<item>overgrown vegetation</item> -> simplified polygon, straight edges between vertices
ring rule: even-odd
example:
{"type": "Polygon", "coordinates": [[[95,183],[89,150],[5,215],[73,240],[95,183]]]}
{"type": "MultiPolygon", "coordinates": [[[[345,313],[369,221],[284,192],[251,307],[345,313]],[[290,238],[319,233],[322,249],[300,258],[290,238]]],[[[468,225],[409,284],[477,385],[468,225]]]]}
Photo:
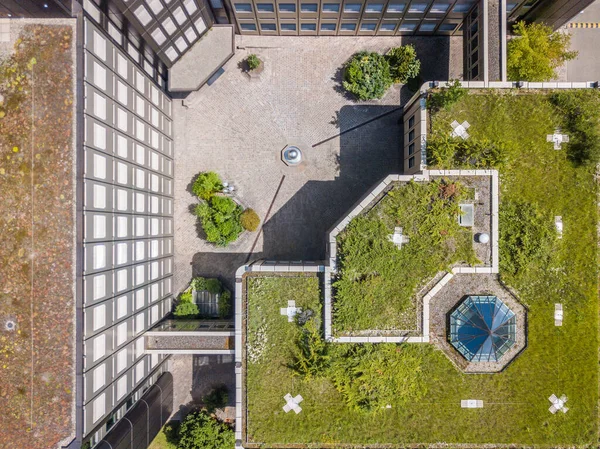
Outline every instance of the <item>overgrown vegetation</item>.
{"type": "Polygon", "coordinates": [[[250,54],[247,58],[246,60],[248,67],[251,71],[256,69],[260,66],[261,62],[261,61],[256,54],[250,54]]]}
{"type": "Polygon", "coordinates": [[[223,185],[221,180],[218,174],[214,172],[203,172],[198,175],[194,181],[192,188],[193,193],[201,199],[208,200],[212,197],[217,193],[223,191],[223,185]]]}
{"type": "Polygon", "coordinates": [[[508,79],[512,81],[526,81],[539,82],[548,81],[557,77],[556,69],[566,62],[577,57],[577,52],[569,51],[570,37],[569,33],[556,32],[550,27],[540,23],[527,23],[520,21],[514,25],[513,31],[515,35],[507,44],[507,65],[508,79]]]}
{"type": "Polygon", "coordinates": [[[244,229],[253,232],[257,230],[260,224],[260,219],[257,213],[253,209],[249,208],[242,213],[241,218],[241,224],[244,229]]]}
{"type": "Polygon", "coordinates": [[[505,144],[501,141],[492,141],[487,138],[478,139],[472,138],[465,140],[458,138],[451,137],[449,133],[437,135],[428,141],[427,150],[427,164],[433,166],[445,169],[461,168],[476,169],[487,169],[491,168],[500,169],[505,165],[507,155],[505,144]]]}
{"type": "Polygon", "coordinates": [[[442,109],[448,108],[450,107],[462,99],[468,93],[467,89],[461,87],[461,84],[459,80],[450,81],[449,87],[442,87],[437,90],[428,92],[427,105],[430,110],[436,112],[442,109]]]}
{"type": "Polygon", "coordinates": [[[394,83],[407,83],[410,79],[415,78],[419,75],[421,64],[419,59],[417,59],[417,54],[414,45],[406,45],[392,48],[385,55],[390,67],[390,74],[394,83]]]}
{"type": "Polygon", "coordinates": [[[177,449],[231,449],[235,444],[235,436],[232,428],[226,424],[220,422],[204,410],[189,413],[182,421],[178,431],[178,438],[177,449]]]}
{"type": "Polygon", "coordinates": [[[382,98],[386,91],[391,86],[393,81],[391,76],[389,63],[385,57],[375,52],[368,52],[364,51],[356,54],[347,62],[344,68],[344,77],[343,86],[345,90],[353,94],[360,100],[369,100],[382,98]]]}
{"type": "Polygon", "coordinates": [[[213,413],[217,409],[223,409],[227,405],[229,398],[229,393],[228,389],[226,385],[223,384],[216,387],[209,393],[203,398],[203,402],[206,409],[209,413],[213,413]]]}
{"type": "Polygon", "coordinates": [[[352,331],[370,329],[397,329],[408,330],[416,328],[416,314],[414,299],[418,287],[441,271],[458,262],[473,264],[477,262],[470,238],[460,238],[467,231],[458,224],[459,202],[467,196],[464,186],[458,182],[437,181],[428,183],[411,183],[392,189],[377,206],[367,213],[354,219],[338,237],[338,259],[339,277],[334,283],[334,326],[336,331],[352,331]],[[411,240],[399,250],[389,239],[396,226],[402,227],[403,234],[411,240]]]}
{"type": "Polygon", "coordinates": [[[197,304],[194,301],[194,291],[198,292],[207,291],[212,294],[219,295],[218,306],[218,317],[224,319],[229,317],[231,310],[231,292],[223,286],[219,279],[214,278],[194,277],[189,285],[179,296],[178,301],[173,313],[176,318],[184,319],[205,318],[212,318],[213,316],[202,316],[197,304]]]}
{"type": "Polygon", "coordinates": [[[243,211],[242,207],[230,198],[223,196],[212,196],[208,201],[198,204],[195,209],[195,213],[201,221],[203,229],[206,235],[206,240],[219,246],[226,246],[238,239],[243,230],[240,220],[240,217],[243,211]]]}
{"type": "Polygon", "coordinates": [[[597,108],[600,103],[600,95],[597,90],[576,89],[556,92],[551,95],[551,101],[565,118],[565,132],[569,134],[570,141],[566,146],[568,157],[575,165],[596,165],[600,160],[600,115],[597,108]]]}

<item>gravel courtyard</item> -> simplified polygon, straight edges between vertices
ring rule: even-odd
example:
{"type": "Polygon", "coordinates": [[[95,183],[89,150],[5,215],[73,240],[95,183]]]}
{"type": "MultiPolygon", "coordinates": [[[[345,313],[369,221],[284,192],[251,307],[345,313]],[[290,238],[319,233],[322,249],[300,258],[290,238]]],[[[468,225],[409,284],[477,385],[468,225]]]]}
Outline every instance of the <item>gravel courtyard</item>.
{"type": "Polygon", "coordinates": [[[230,285],[236,268],[249,260],[261,259],[298,260],[322,260],[325,255],[325,232],[364,192],[387,174],[400,170],[401,106],[413,94],[405,87],[393,86],[382,100],[373,102],[355,102],[340,90],[340,68],[351,55],[360,50],[385,51],[391,47],[413,42],[422,60],[421,77],[425,80],[458,78],[462,72],[462,39],[435,37],[406,39],[377,37],[329,38],[325,37],[287,38],[236,36],[237,54],[225,65],[225,73],[211,86],[205,86],[182,101],[174,101],[175,165],[175,290],[183,289],[192,275],[217,275],[230,285]],[[254,208],[264,221],[261,233],[244,233],[239,241],[226,248],[216,248],[199,237],[196,219],[188,210],[196,200],[190,193],[190,185],[197,172],[214,170],[236,187],[236,197],[244,206],[254,208]],[[265,62],[265,69],[258,80],[252,80],[239,68],[240,64],[251,52],[257,54],[265,62]],[[305,164],[293,169],[281,163],[280,152],[288,144],[294,144],[303,149],[305,164]]]}

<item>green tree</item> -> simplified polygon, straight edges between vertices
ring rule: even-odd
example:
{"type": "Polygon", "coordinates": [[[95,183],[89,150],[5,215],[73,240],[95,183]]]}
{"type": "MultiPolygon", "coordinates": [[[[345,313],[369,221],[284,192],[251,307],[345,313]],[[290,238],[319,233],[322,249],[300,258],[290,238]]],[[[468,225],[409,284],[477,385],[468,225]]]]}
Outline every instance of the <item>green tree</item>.
{"type": "Polygon", "coordinates": [[[193,301],[193,297],[192,292],[188,289],[181,294],[179,298],[179,302],[176,307],[173,313],[177,318],[194,318],[199,315],[199,310],[197,306],[193,301]]]}
{"type": "Polygon", "coordinates": [[[389,64],[385,57],[375,52],[368,52],[364,51],[356,54],[346,63],[344,77],[343,86],[345,90],[353,94],[360,100],[368,100],[381,98],[392,84],[392,79],[389,64]]]}
{"type": "Polygon", "coordinates": [[[509,79],[515,81],[519,80],[537,82],[547,81],[556,77],[555,69],[561,66],[564,62],[574,59],[578,53],[574,51],[569,51],[570,41],[570,34],[555,32],[548,26],[537,23],[527,24],[521,20],[514,27],[514,37],[508,42],[507,51],[507,70],[509,79]]]}
{"type": "Polygon", "coordinates": [[[205,232],[207,241],[217,244],[219,246],[226,246],[237,239],[243,230],[240,222],[240,218],[242,211],[242,207],[235,203],[231,198],[220,196],[213,196],[208,201],[197,205],[195,209],[195,213],[201,221],[204,232],[205,232]]]}
{"type": "Polygon", "coordinates": [[[248,65],[249,70],[254,70],[260,66],[261,62],[261,61],[257,56],[256,54],[251,54],[247,57],[246,61],[248,65]]]}
{"type": "Polygon", "coordinates": [[[449,83],[448,87],[443,87],[436,91],[429,94],[427,101],[427,105],[434,113],[442,109],[446,109],[461,100],[467,93],[467,89],[463,88],[459,80],[454,80],[449,83]]]}
{"type": "Polygon", "coordinates": [[[203,172],[198,175],[195,180],[193,184],[192,189],[193,193],[200,198],[205,200],[209,200],[213,195],[223,189],[223,185],[221,180],[218,174],[214,172],[203,172]]]}
{"type": "Polygon", "coordinates": [[[235,436],[233,430],[225,424],[219,422],[205,411],[197,411],[187,415],[181,424],[178,432],[179,436],[178,449],[230,449],[234,447],[235,443],[235,436]]]}
{"type": "Polygon", "coordinates": [[[417,57],[416,51],[413,45],[403,45],[405,46],[395,47],[389,50],[386,57],[390,67],[390,73],[395,83],[407,83],[409,79],[417,77],[420,71],[421,65],[420,61],[417,57]]]}

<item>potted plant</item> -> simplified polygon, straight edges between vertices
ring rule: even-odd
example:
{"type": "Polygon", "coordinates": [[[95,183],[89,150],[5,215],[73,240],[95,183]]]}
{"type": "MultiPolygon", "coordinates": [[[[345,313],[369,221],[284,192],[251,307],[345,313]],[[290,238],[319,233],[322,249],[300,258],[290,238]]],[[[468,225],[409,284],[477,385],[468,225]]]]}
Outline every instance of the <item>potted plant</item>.
{"type": "Polygon", "coordinates": [[[247,74],[252,78],[258,77],[262,73],[264,69],[264,64],[262,60],[255,54],[250,54],[246,59],[247,70],[247,74]]]}

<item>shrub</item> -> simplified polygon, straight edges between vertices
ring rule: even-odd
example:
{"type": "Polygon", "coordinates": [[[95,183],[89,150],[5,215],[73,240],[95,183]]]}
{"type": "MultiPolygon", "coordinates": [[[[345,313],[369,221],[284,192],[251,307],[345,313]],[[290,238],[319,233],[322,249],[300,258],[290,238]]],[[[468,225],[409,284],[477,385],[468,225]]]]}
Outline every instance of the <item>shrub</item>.
{"type": "Polygon", "coordinates": [[[213,413],[216,409],[220,409],[224,408],[227,404],[229,399],[227,387],[223,384],[216,387],[208,394],[203,398],[204,405],[209,413],[213,413]]]}
{"type": "Polygon", "coordinates": [[[192,190],[194,194],[200,198],[205,200],[209,200],[215,193],[222,191],[223,187],[222,181],[217,173],[213,172],[203,172],[198,175],[195,180],[193,184],[192,190]]]}
{"type": "Polygon", "coordinates": [[[578,90],[553,93],[550,98],[552,102],[566,118],[566,125],[570,140],[566,148],[568,157],[575,165],[596,165],[600,160],[600,124],[598,110],[600,105],[599,96],[596,91],[578,90]]]}
{"type": "Polygon", "coordinates": [[[549,213],[543,211],[537,204],[520,201],[503,201],[499,212],[499,231],[500,268],[503,275],[518,276],[525,272],[532,263],[544,265],[551,253],[552,244],[556,236],[556,232],[552,218],[549,213]]]}
{"type": "Polygon", "coordinates": [[[164,425],[162,432],[166,435],[165,436],[168,444],[172,447],[172,446],[176,447],[179,441],[179,435],[180,421],[171,421],[164,425]]]}
{"type": "Polygon", "coordinates": [[[308,319],[301,328],[301,332],[297,340],[293,358],[292,367],[296,373],[310,379],[310,378],[324,375],[329,365],[329,360],[327,344],[322,337],[320,328],[314,319],[308,319]]]}
{"type": "Polygon", "coordinates": [[[184,301],[180,301],[180,303],[175,307],[174,315],[178,318],[196,318],[199,314],[199,310],[197,305],[193,302],[184,301]]]}
{"type": "Polygon", "coordinates": [[[555,70],[565,62],[573,59],[577,56],[577,52],[569,51],[570,41],[570,34],[554,32],[552,28],[543,24],[537,23],[526,24],[522,21],[515,24],[513,31],[516,37],[509,40],[507,47],[507,70],[509,79],[515,81],[519,80],[537,82],[549,81],[557,76],[555,70]]]}
{"type": "Polygon", "coordinates": [[[343,85],[344,89],[353,94],[360,100],[368,100],[381,98],[392,83],[389,64],[385,57],[375,52],[363,52],[355,54],[346,64],[343,85]]]}
{"type": "Polygon", "coordinates": [[[393,48],[386,54],[386,58],[389,64],[391,77],[395,83],[407,83],[409,79],[417,77],[419,74],[421,66],[420,60],[418,60],[415,48],[411,45],[402,46],[393,48]]]}
{"type": "Polygon", "coordinates": [[[427,106],[434,112],[451,107],[454,104],[461,100],[467,93],[467,89],[462,88],[459,80],[453,80],[448,87],[442,87],[436,92],[430,93],[427,102],[427,106]]]}
{"type": "Polygon", "coordinates": [[[247,57],[246,61],[250,70],[254,70],[260,66],[261,62],[261,61],[257,56],[256,54],[251,54],[247,57]]]}
{"type": "Polygon", "coordinates": [[[228,317],[230,313],[231,309],[231,292],[225,289],[221,294],[218,305],[218,313],[220,318],[224,319],[228,317]]]}
{"type": "Polygon", "coordinates": [[[435,167],[448,169],[455,168],[502,168],[506,163],[508,155],[505,143],[501,141],[496,142],[485,138],[480,140],[473,138],[466,140],[454,138],[447,135],[437,135],[429,140],[427,146],[427,164],[435,167]]]}
{"type": "Polygon", "coordinates": [[[424,376],[422,372],[422,349],[416,345],[374,344],[353,344],[349,345],[331,345],[336,354],[330,370],[331,379],[338,390],[344,397],[348,406],[358,411],[383,412],[387,406],[400,407],[410,401],[418,400],[426,394],[427,388],[424,376]]]}
{"type": "Polygon", "coordinates": [[[220,246],[226,246],[237,239],[243,230],[240,221],[240,216],[243,209],[230,198],[221,196],[214,196],[206,202],[199,204],[195,209],[196,215],[200,218],[207,240],[220,246]]]}
{"type": "Polygon", "coordinates": [[[178,449],[231,449],[235,444],[235,436],[233,430],[228,426],[219,422],[204,411],[197,411],[187,415],[181,424],[179,431],[179,438],[178,449]]]}
{"type": "Polygon", "coordinates": [[[218,279],[214,278],[195,277],[192,281],[192,285],[195,291],[208,291],[213,294],[221,293],[222,289],[222,284],[218,279]]]}
{"type": "Polygon", "coordinates": [[[257,230],[260,223],[260,219],[257,213],[253,209],[249,208],[242,213],[241,218],[241,224],[244,229],[253,232],[257,230]]]}

